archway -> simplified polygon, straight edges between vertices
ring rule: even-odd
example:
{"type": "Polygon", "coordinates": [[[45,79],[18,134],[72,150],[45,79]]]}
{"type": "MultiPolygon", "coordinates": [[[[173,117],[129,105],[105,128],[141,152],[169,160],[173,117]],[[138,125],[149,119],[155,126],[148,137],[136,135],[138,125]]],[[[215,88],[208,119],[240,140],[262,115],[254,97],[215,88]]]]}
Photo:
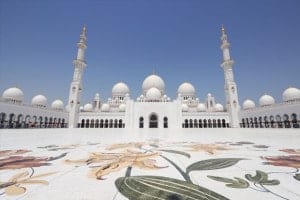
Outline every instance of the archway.
{"type": "Polygon", "coordinates": [[[299,126],[296,113],[293,113],[291,116],[292,127],[295,128],[299,128],[299,126]]]}
{"type": "Polygon", "coordinates": [[[139,128],[144,128],[144,119],[145,118],[141,117],[139,119],[139,128]]]}
{"type": "Polygon", "coordinates": [[[9,116],[9,128],[14,128],[15,124],[15,114],[13,113],[12,112],[9,116]]]}
{"type": "Polygon", "coordinates": [[[184,128],[188,128],[188,119],[185,119],[184,122],[184,128]]]}
{"type": "Polygon", "coordinates": [[[153,113],[153,114],[150,115],[149,120],[149,128],[158,128],[158,116],[157,115],[153,113]]]}
{"type": "Polygon", "coordinates": [[[165,116],[163,120],[164,122],[164,128],[168,128],[168,118],[166,117],[165,116]]]}
{"type": "Polygon", "coordinates": [[[5,128],[6,117],[6,113],[0,113],[0,128],[5,128]]]}
{"type": "Polygon", "coordinates": [[[21,114],[19,114],[17,118],[17,121],[16,128],[22,128],[23,119],[23,115],[21,114]]]}

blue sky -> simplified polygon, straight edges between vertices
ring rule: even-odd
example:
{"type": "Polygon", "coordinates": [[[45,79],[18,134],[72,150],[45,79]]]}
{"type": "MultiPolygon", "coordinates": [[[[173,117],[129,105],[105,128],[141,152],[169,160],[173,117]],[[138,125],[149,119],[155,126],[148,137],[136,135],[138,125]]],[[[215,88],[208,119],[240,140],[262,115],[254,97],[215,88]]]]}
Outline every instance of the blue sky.
{"type": "Polygon", "coordinates": [[[231,0],[226,1],[218,0],[104,0],[78,1],[70,0],[43,1],[33,0],[0,0],[0,90],[4,91],[7,87],[16,86],[21,88],[25,94],[25,100],[28,104],[35,94],[43,94],[48,97],[48,104],[58,98],[67,102],[70,84],[73,74],[72,60],[76,57],[76,46],[82,25],[86,23],[88,31],[88,48],[86,52],[87,67],[84,76],[83,86],[84,90],[82,103],[86,103],[91,100],[96,92],[100,93],[101,98],[105,100],[110,96],[112,87],[116,82],[123,81],[129,85],[132,97],[136,98],[141,92],[141,86],[144,78],[154,71],[163,78],[166,84],[166,94],[174,99],[178,87],[182,82],[187,81],[194,84],[201,102],[205,99],[207,93],[211,92],[216,98],[218,102],[224,103],[224,82],[223,71],[220,66],[222,55],[220,48],[220,26],[224,23],[231,45],[231,56],[235,60],[234,73],[238,88],[240,103],[247,98],[257,101],[262,94],[267,93],[275,97],[276,101],[281,101],[281,95],[284,89],[290,86],[300,87],[300,66],[299,62],[300,50],[300,0],[253,0],[249,1],[231,0]]]}

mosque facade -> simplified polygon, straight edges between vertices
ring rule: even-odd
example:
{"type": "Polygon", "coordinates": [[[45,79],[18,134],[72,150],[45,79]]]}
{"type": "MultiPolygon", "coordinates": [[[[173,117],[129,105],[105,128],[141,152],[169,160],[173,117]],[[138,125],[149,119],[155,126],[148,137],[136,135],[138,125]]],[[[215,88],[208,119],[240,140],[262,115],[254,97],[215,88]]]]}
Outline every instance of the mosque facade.
{"type": "Polygon", "coordinates": [[[199,128],[299,128],[300,124],[299,120],[300,116],[300,90],[293,87],[286,89],[283,93],[283,102],[277,104],[272,96],[265,94],[259,100],[259,106],[256,106],[254,101],[249,99],[244,101],[241,108],[239,104],[237,85],[234,79],[233,67],[234,62],[230,56],[230,47],[224,27],[222,27],[221,34],[221,48],[223,55],[223,59],[221,66],[224,72],[224,91],[226,99],[226,105],[224,106],[216,102],[212,94],[209,93],[202,103],[196,95],[196,91],[193,85],[187,82],[182,83],[178,88],[176,99],[171,99],[165,92],[165,82],[159,75],[152,74],[145,78],[142,84],[142,94],[134,100],[131,96],[129,87],[123,82],[116,83],[113,87],[111,97],[105,102],[101,101],[99,94],[95,94],[93,101],[85,105],[81,105],[81,98],[83,91],[82,79],[84,75],[84,71],[87,66],[85,59],[85,53],[87,46],[86,26],[84,26],[80,35],[80,39],[77,45],[78,50],[76,59],[73,61],[74,71],[73,78],[70,87],[68,102],[65,107],[63,101],[58,99],[52,102],[51,106],[48,106],[47,98],[43,95],[38,95],[32,98],[31,104],[27,104],[23,102],[23,91],[17,87],[10,88],[4,91],[0,100],[0,128],[107,128],[144,129],[174,129],[199,128]]]}

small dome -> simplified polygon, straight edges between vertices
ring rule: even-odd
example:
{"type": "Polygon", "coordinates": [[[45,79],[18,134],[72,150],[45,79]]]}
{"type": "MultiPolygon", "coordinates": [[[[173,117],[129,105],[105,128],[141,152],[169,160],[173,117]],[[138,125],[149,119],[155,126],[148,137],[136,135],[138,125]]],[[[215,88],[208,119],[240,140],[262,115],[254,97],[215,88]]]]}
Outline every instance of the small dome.
{"type": "Polygon", "coordinates": [[[130,93],[130,91],[128,87],[125,83],[121,82],[120,82],[116,84],[115,84],[112,89],[112,96],[124,96],[128,93],[130,93]]]}
{"type": "Polygon", "coordinates": [[[126,108],[126,105],[124,104],[120,104],[119,109],[120,112],[125,112],[126,108]]]}
{"type": "Polygon", "coordinates": [[[16,101],[21,102],[23,101],[23,97],[24,95],[21,89],[20,89],[16,87],[12,87],[12,88],[7,89],[3,92],[2,97],[3,99],[12,101],[16,101]]]}
{"type": "Polygon", "coordinates": [[[105,112],[109,112],[110,108],[109,104],[104,103],[101,107],[101,111],[105,112]]]}
{"type": "Polygon", "coordinates": [[[188,95],[193,96],[195,95],[195,89],[193,85],[187,82],[183,83],[178,87],[178,89],[177,93],[182,95],[184,96],[188,95]]]}
{"type": "Polygon", "coordinates": [[[63,102],[61,100],[57,99],[58,100],[53,101],[51,105],[51,108],[57,110],[63,110],[64,106],[63,102]]]}
{"type": "Polygon", "coordinates": [[[285,102],[300,100],[300,90],[296,88],[292,87],[290,87],[284,91],[282,95],[284,103],[285,102]]]}
{"type": "Polygon", "coordinates": [[[146,98],[149,100],[160,100],[161,96],[162,96],[160,90],[155,87],[152,87],[152,88],[148,90],[146,94],[146,98]]]}
{"type": "Polygon", "coordinates": [[[245,110],[255,108],[255,105],[254,101],[253,101],[249,99],[248,99],[244,101],[243,104],[243,109],[245,110]]]}
{"type": "Polygon", "coordinates": [[[88,103],[89,104],[85,104],[83,108],[83,109],[85,112],[89,112],[93,111],[93,107],[92,104],[88,103]]]}
{"type": "Polygon", "coordinates": [[[82,111],[84,110],[84,107],[82,106],[80,106],[79,110],[82,111]]]}
{"type": "Polygon", "coordinates": [[[187,112],[188,110],[188,105],[186,104],[182,104],[182,110],[183,112],[187,112]]]}
{"type": "Polygon", "coordinates": [[[41,107],[46,107],[47,105],[47,98],[43,95],[36,95],[36,96],[32,98],[31,105],[41,107]]]}
{"type": "Polygon", "coordinates": [[[143,82],[142,87],[144,93],[145,93],[150,89],[154,87],[158,89],[161,93],[164,93],[165,88],[165,84],[163,80],[158,76],[153,74],[153,75],[148,76],[143,82]]]}
{"type": "Polygon", "coordinates": [[[264,95],[260,97],[259,101],[259,105],[262,106],[269,106],[275,104],[275,101],[273,97],[269,95],[264,95]]]}
{"type": "Polygon", "coordinates": [[[205,104],[201,103],[199,103],[197,107],[197,111],[200,112],[205,112],[206,111],[206,107],[205,104]]]}
{"type": "Polygon", "coordinates": [[[216,112],[223,112],[224,110],[224,108],[222,104],[218,103],[214,105],[216,106],[214,107],[216,112]]]}

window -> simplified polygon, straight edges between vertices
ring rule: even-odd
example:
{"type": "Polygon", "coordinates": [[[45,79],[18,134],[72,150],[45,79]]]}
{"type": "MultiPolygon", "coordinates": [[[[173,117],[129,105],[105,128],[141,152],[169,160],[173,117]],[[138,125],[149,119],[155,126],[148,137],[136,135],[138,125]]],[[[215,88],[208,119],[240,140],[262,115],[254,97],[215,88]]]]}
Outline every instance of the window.
{"type": "MultiPolygon", "coordinates": [[[[88,120],[87,118],[85,127],[88,128],[89,128],[89,118],[88,120]]],[[[50,119],[51,121],[51,118],[50,119]]]]}
{"type": "Polygon", "coordinates": [[[186,118],[184,122],[184,127],[187,128],[188,128],[188,120],[186,118]]]}
{"type": "Polygon", "coordinates": [[[144,119],[145,118],[141,117],[139,119],[139,128],[144,128],[144,119]]]}
{"type": "Polygon", "coordinates": [[[118,120],[116,118],[114,121],[114,128],[118,128],[118,120]]]}
{"type": "Polygon", "coordinates": [[[191,118],[189,121],[189,128],[193,128],[193,120],[191,118]]]}
{"type": "Polygon", "coordinates": [[[156,114],[151,114],[149,118],[149,128],[158,128],[158,118],[156,114]]]}
{"type": "Polygon", "coordinates": [[[122,119],[119,119],[119,128],[125,128],[125,123],[124,125],[122,119]]]}
{"type": "Polygon", "coordinates": [[[168,128],[168,118],[166,117],[164,117],[163,121],[164,119],[164,128],[168,128]]]}
{"type": "Polygon", "coordinates": [[[104,120],[102,118],[100,121],[100,128],[103,128],[104,126],[104,120]]]}
{"type": "Polygon", "coordinates": [[[113,119],[110,119],[109,124],[109,128],[113,128],[113,119]]]}

